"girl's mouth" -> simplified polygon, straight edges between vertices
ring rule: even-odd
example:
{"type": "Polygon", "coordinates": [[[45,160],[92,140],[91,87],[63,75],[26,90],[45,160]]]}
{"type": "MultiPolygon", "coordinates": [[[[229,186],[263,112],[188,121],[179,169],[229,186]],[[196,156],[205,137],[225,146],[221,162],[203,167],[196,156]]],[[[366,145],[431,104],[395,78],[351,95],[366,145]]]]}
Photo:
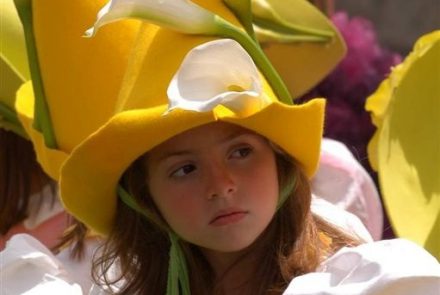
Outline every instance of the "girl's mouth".
{"type": "Polygon", "coordinates": [[[230,211],[220,212],[211,220],[209,224],[213,226],[221,226],[230,224],[238,222],[245,217],[248,213],[247,211],[239,210],[232,210],[230,211]]]}

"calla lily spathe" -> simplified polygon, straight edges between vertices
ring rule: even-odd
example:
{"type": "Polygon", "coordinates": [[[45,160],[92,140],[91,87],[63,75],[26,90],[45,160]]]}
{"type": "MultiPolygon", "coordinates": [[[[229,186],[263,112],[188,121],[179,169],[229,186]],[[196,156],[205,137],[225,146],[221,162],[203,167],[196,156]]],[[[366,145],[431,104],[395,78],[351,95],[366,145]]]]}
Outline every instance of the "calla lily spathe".
{"type": "Polygon", "coordinates": [[[238,114],[245,115],[249,110],[260,109],[268,104],[262,92],[262,83],[257,68],[252,59],[239,43],[231,39],[221,39],[202,44],[194,48],[188,53],[181,66],[173,78],[168,89],[169,107],[168,112],[177,108],[202,112],[211,110],[218,105],[223,105],[238,114]]]}
{"type": "Polygon", "coordinates": [[[99,11],[97,20],[92,28],[88,29],[85,33],[87,37],[93,36],[100,27],[106,24],[126,18],[132,18],[147,19],[151,22],[164,27],[190,34],[200,34],[213,33],[218,30],[219,24],[216,15],[201,7],[187,0],[111,0],[99,11]]]}

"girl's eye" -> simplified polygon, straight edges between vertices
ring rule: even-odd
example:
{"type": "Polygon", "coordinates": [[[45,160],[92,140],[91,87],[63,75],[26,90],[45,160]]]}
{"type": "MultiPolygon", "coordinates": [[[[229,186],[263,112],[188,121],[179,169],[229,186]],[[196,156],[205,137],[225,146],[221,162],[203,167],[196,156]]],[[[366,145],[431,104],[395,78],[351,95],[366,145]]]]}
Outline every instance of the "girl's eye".
{"type": "Polygon", "coordinates": [[[190,164],[186,164],[188,165],[185,165],[172,172],[171,175],[173,177],[182,177],[192,172],[196,169],[195,165],[190,164]]]}
{"type": "Polygon", "coordinates": [[[250,147],[243,147],[241,148],[235,149],[231,155],[232,158],[245,158],[252,152],[252,148],[250,147]]]}

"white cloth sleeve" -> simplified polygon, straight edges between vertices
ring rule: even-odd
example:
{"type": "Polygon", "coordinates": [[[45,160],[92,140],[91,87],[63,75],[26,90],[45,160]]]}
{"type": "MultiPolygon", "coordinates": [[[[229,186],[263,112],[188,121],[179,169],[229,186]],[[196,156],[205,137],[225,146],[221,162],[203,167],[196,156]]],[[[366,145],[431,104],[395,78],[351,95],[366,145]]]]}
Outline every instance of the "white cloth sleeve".
{"type": "Polygon", "coordinates": [[[87,237],[84,242],[83,256],[81,260],[72,259],[71,256],[72,246],[66,248],[56,255],[56,257],[62,264],[65,270],[69,273],[71,278],[82,287],[84,294],[88,294],[93,284],[92,274],[92,262],[94,254],[97,250],[101,242],[98,237],[87,237]]]}
{"type": "Polygon", "coordinates": [[[56,259],[48,249],[37,240],[31,236],[26,234],[16,234],[8,242],[5,249],[0,254],[0,293],[3,295],[35,295],[48,294],[79,295],[83,294],[80,286],[72,281],[60,262],[56,259]]]}
{"type": "Polygon", "coordinates": [[[345,247],[323,262],[316,272],[306,274],[293,279],[283,294],[288,295],[350,295],[354,294],[369,295],[440,295],[440,266],[437,260],[422,248],[412,242],[402,239],[395,239],[363,244],[357,247],[351,248],[345,247]]]}

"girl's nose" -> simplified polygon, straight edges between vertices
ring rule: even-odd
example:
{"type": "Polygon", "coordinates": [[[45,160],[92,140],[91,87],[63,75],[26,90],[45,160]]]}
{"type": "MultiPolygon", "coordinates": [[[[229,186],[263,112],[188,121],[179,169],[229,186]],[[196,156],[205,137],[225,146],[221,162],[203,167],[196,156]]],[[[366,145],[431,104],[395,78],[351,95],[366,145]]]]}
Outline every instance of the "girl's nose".
{"type": "Polygon", "coordinates": [[[228,168],[221,165],[213,165],[210,170],[208,177],[208,188],[207,197],[209,200],[220,197],[225,198],[232,197],[236,191],[237,187],[236,182],[231,172],[228,168]]]}

